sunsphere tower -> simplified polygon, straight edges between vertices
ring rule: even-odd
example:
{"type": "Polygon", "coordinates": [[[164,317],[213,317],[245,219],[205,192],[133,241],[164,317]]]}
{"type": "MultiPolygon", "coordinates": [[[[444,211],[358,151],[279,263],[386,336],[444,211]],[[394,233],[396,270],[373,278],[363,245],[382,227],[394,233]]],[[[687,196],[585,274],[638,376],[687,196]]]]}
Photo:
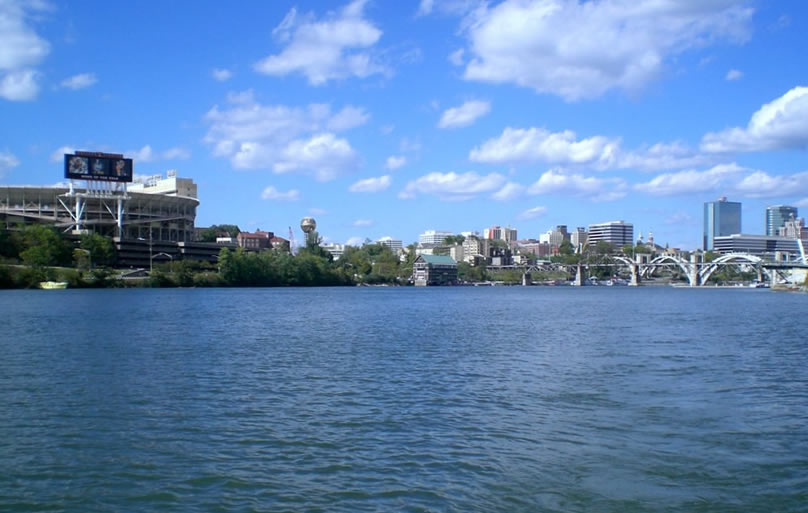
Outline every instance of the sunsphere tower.
{"type": "Polygon", "coordinates": [[[316,244],[318,238],[316,230],[316,220],[312,217],[304,217],[301,221],[300,225],[301,229],[304,233],[304,238],[306,246],[308,246],[316,244]]]}

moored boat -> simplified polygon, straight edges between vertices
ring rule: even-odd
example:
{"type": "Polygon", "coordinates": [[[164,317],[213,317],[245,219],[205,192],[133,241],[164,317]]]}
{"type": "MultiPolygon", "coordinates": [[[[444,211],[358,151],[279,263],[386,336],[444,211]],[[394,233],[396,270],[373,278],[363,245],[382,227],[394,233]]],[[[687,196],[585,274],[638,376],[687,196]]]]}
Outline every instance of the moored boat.
{"type": "Polygon", "coordinates": [[[40,288],[47,290],[62,289],[66,289],[68,284],[67,282],[48,281],[44,281],[39,284],[40,288]]]}

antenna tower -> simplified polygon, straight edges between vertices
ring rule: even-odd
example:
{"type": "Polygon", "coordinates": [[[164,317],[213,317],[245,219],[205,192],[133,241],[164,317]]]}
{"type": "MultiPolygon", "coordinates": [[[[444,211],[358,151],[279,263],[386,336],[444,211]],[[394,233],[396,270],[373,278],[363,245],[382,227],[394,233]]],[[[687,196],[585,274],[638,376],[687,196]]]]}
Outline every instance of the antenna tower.
{"type": "Polygon", "coordinates": [[[296,253],[296,247],[292,228],[289,226],[288,231],[289,237],[290,253],[293,255],[297,254],[296,253]]]}

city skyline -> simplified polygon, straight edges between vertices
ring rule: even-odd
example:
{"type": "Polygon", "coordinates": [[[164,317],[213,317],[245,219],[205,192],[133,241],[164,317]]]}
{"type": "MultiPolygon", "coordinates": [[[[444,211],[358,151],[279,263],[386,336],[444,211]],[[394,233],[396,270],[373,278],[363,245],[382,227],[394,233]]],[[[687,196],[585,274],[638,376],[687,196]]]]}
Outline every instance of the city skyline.
{"type": "Polygon", "coordinates": [[[800,63],[808,32],[808,8],[801,3],[730,0],[708,4],[644,5],[605,0],[584,4],[576,0],[418,2],[395,4],[362,0],[322,6],[319,2],[248,3],[235,10],[218,4],[122,5],[102,3],[22,2],[0,2],[0,130],[0,184],[46,185],[62,181],[62,154],[74,150],[121,152],[134,159],[135,175],[148,176],[174,169],[199,185],[198,227],[232,222],[246,231],[271,230],[282,236],[304,216],[314,216],[325,241],[342,243],[389,237],[412,242],[425,230],[474,231],[497,224],[518,229],[520,238],[536,238],[554,225],[583,226],[621,219],[634,224],[634,237],[653,231],[656,241],[689,250],[702,247],[702,205],[723,196],[742,203],[743,232],[765,234],[766,206],[781,204],[807,208],[808,78],[800,63]]]}

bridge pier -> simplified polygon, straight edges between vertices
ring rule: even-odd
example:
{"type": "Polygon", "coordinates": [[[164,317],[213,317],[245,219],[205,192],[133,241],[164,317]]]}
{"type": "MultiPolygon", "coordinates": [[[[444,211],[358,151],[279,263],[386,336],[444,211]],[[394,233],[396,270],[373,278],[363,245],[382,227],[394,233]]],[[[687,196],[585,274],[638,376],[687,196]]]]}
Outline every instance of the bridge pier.
{"type": "Polygon", "coordinates": [[[577,265],[576,275],[575,279],[573,283],[574,286],[582,286],[583,284],[583,266],[580,264],[577,265]]]}
{"type": "Polygon", "coordinates": [[[524,272],[522,278],[522,286],[527,286],[531,284],[531,274],[528,272],[524,272]]]}
{"type": "Polygon", "coordinates": [[[631,280],[628,286],[639,286],[641,281],[639,265],[634,263],[631,267],[631,280]]]}
{"type": "Polygon", "coordinates": [[[690,287],[697,287],[701,285],[700,279],[699,268],[699,255],[693,254],[691,257],[691,261],[688,279],[690,287]]]}

